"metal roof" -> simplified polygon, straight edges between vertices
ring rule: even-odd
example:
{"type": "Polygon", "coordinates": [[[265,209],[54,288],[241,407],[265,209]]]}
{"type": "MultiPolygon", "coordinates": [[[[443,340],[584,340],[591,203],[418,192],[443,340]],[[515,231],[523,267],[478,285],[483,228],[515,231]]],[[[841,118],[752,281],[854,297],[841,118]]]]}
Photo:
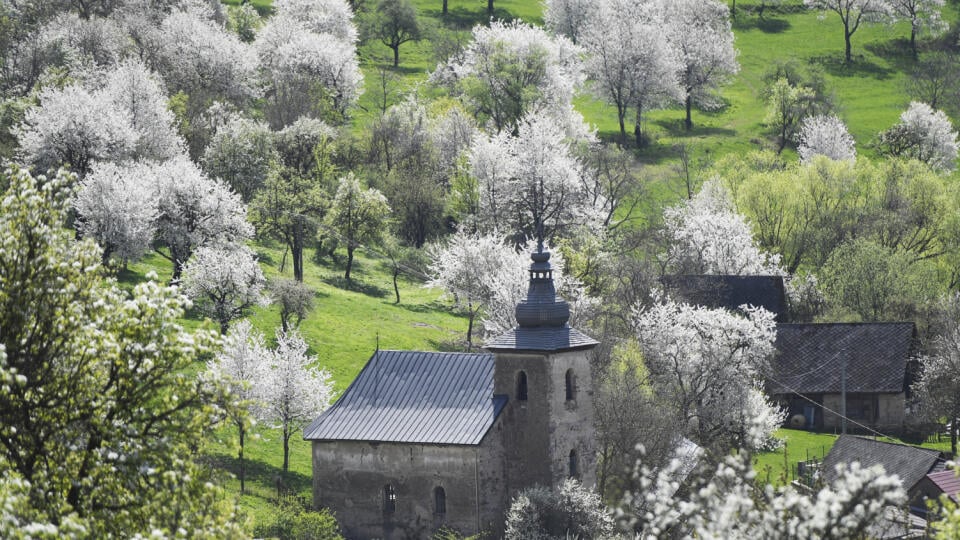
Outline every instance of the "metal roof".
{"type": "Polygon", "coordinates": [[[778,324],[775,345],[778,352],[771,363],[773,374],[769,389],[772,394],[798,393],[813,394],[841,392],[841,367],[843,360],[847,362],[846,391],[856,393],[903,393],[909,384],[908,363],[914,351],[914,323],[829,323],[824,324],[778,324]]]}
{"type": "Polygon", "coordinates": [[[337,402],[318,417],[304,431],[304,440],[342,440],[433,444],[478,445],[506,404],[507,396],[493,395],[494,356],[488,353],[465,353],[398,351],[378,351],[371,358],[358,376],[337,402]]]}
{"type": "Polygon", "coordinates": [[[882,465],[886,473],[898,476],[904,489],[909,491],[931,471],[942,470],[943,462],[939,451],[918,447],[875,440],[849,435],[841,435],[825,457],[823,463],[823,470],[827,480],[833,482],[836,478],[836,464],[858,462],[865,468],[878,464],[882,465]]]}
{"type": "Polygon", "coordinates": [[[568,326],[558,327],[549,327],[545,326],[531,328],[519,327],[512,329],[484,344],[484,348],[494,351],[502,350],[554,352],[587,348],[595,346],[598,342],[575,329],[568,326]]]}

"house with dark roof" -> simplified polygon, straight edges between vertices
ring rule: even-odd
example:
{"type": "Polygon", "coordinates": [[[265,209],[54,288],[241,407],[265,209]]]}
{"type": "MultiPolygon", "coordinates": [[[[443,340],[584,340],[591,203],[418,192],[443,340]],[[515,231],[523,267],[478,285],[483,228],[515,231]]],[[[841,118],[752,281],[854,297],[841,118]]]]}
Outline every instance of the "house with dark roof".
{"type": "Polygon", "coordinates": [[[741,305],[745,304],[763,308],[775,315],[777,321],[786,322],[788,314],[783,278],[779,276],[723,275],[671,275],[661,278],[661,282],[670,296],[689,304],[699,305],[713,309],[723,308],[732,311],[737,311],[741,305]]]}
{"type": "Polygon", "coordinates": [[[470,536],[485,530],[502,536],[505,513],[513,496],[520,490],[535,485],[551,486],[568,477],[576,477],[588,486],[596,483],[595,438],[593,424],[592,379],[588,354],[598,343],[568,325],[569,305],[556,295],[548,252],[533,253],[527,297],[516,308],[517,327],[487,343],[483,353],[448,353],[405,351],[377,351],[342,396],[304,430],[304,438],[312,443],[314,506],[333,509],[347,538],[425,538],[444,524],[470,536]]]}
{"type": "Polygon", "coordinates": [[[881,465],[886,473],[897,476],[908,496],[909,504],[912,512],[919,515],[926,515],[924,496],[924,481],[929,475],[942,473],[955,474],[953,470],[946,470],[946,461],[940,451],[907,445],[875,440],[868,438],[850,435],[841,435],[823,460],[822,470],[826,481],[830,483],[837,479],[837,465],[858,462],[863,468],[881,465]]]}
{"type": "Polygon", "coordinates": [[[847,430],[861,431],[866,427],[888,433],[900,433],[904,424],[907,399],[915,372],[915,328],[913,323],[825,323],[821,324],[778,324],[775,344],[777,353],[772,360],[767,389],[769,394],[788,409],[788,422],[795,427],[831,431],[840,430],[844,408],[841,396],[846,393],[847,430]]]}

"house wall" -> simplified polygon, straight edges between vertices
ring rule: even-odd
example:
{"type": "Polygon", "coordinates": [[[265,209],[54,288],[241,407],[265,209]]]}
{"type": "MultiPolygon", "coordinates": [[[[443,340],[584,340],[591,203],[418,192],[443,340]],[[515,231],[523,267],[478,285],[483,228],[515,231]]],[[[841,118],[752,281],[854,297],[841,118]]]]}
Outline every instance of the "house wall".
{"type": "Polygon", "coordinates": [[[467,534],[475,534],[481,530],[501,530],[504,510],[498,491],[502,491],[502,470],[501,453],[491,448],[492,444],[485,439],[479,446],[432,445],[347,441],[312,441],[314,506],[333,509],[347,539],[380,538],[384,540],[428,537],[443,524],[467,534]],[[396,492],[396,510],[391,514],[384,513],[384,486],[391,484],[396,492]],[[446,515],[436,515],[434,505],[434,489],[439,486],[444,488],[446,497],[446,515]]]}
{"type": "Polygon", "coordinates": [[[553,486],[569,476],[570,450],[576,450],[578,477],[585,486],[596,485],[596,452],[594,426],[593,383],[587,351],[569,351],[552,354],[526,354],[498,352],[496,358],[494,393],[510,395],[510,399],[501,416],[503,420],[503,444],[506,467],[505,487],[508,501],[521,489],[535,485],[553,486]],[[517,400],[516,378],[521,369],[527,374],[528,397],[526,401],[517,400]],[[574,399],[566,400],[566,370],[573,370],[574,399]]]}
{"type": "MultiPolygon", "coordinates": [[[[876,417],[869,421],[859,418],[854,418],[856,421],[877,429],[885,429],[891,431],[898,431],[902,429],[905,417],[905,396],[903,392],[896,394],[875,394],[876,400],[876,417]]],[[[841,423],[839,415],[823,410],[823,430],[837,430],[841,428],[841,423]]],[[[840,394],[823,394],[823,406],[838,412],[842,410],[840,394]]],[[[848,430],[857,431],[857,426],[848,422],[848,430]]],[[[865,396],[861,394],[848,394],[848,399],[865,396]]],[[[854,416],[848,413],[848,417],[854,416]]]]}

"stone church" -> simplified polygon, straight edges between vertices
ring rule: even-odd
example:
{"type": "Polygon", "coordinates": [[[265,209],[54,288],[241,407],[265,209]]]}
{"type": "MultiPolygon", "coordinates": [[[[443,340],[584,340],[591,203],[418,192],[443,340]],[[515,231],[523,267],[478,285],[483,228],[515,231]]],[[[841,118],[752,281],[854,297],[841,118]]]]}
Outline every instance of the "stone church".
{"type": "Polygon", "coordinates": [[[548,252],[533,252],[527,297],[516,307],[517,327],[485,344],[486,353],[377,351],[338,401],[305,429],[304,438],[312,442],[314,506],[333,509],[347,539],[425,538],[444,525],[468,535],[486,531],[501,537],[511,498],[521,489],[535,485],[552,486],[571,476],[592,487],[596,481],[595,443],[590,362],[588,355],[597,342],[568,325],[569,305],[556,294],[548,252]]]}

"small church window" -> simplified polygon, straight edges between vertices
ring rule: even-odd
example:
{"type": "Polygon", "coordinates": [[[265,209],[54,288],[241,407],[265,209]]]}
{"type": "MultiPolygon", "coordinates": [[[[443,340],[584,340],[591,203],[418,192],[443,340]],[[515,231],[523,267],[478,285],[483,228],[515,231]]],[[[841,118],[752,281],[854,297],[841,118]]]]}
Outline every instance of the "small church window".
{"type": "Polygon", "coordinates": [[[385,514],[390,514],[394,513],[396,509],[396,505],[397,497],[396,492],[394,488],[391,484],[387,484],[384,488],[384,495],[383,506],[385,514]]]}
{"type": "Polygon", "coordinates": [[[444,516],[446,513],[446,502],[445,491],[443,487],[437,486],[434,491],[435,505],[435,513],[439,516],[444,516]]]}
{"type": "Polygon", "coordinates": [[[518,400],[522,401],[526,401],[528,397],[527,382],[527,376],[524,371],[520,371],[517,376],[516,391],[516,396],[518,400]]]}
{"type": "Polygon", "coordinates": [[[576,450],[572,449],[569,454],[569,478],[578,478],[579,474],[578,469],[578,458],[576,450]]]}
{"type": "Polygon", "coordinates": [[[565,374],[565,378],[566,400],[570,401],[575,399],[575,395],[574,376],[572,369],[568,369],[565,374]]]}

